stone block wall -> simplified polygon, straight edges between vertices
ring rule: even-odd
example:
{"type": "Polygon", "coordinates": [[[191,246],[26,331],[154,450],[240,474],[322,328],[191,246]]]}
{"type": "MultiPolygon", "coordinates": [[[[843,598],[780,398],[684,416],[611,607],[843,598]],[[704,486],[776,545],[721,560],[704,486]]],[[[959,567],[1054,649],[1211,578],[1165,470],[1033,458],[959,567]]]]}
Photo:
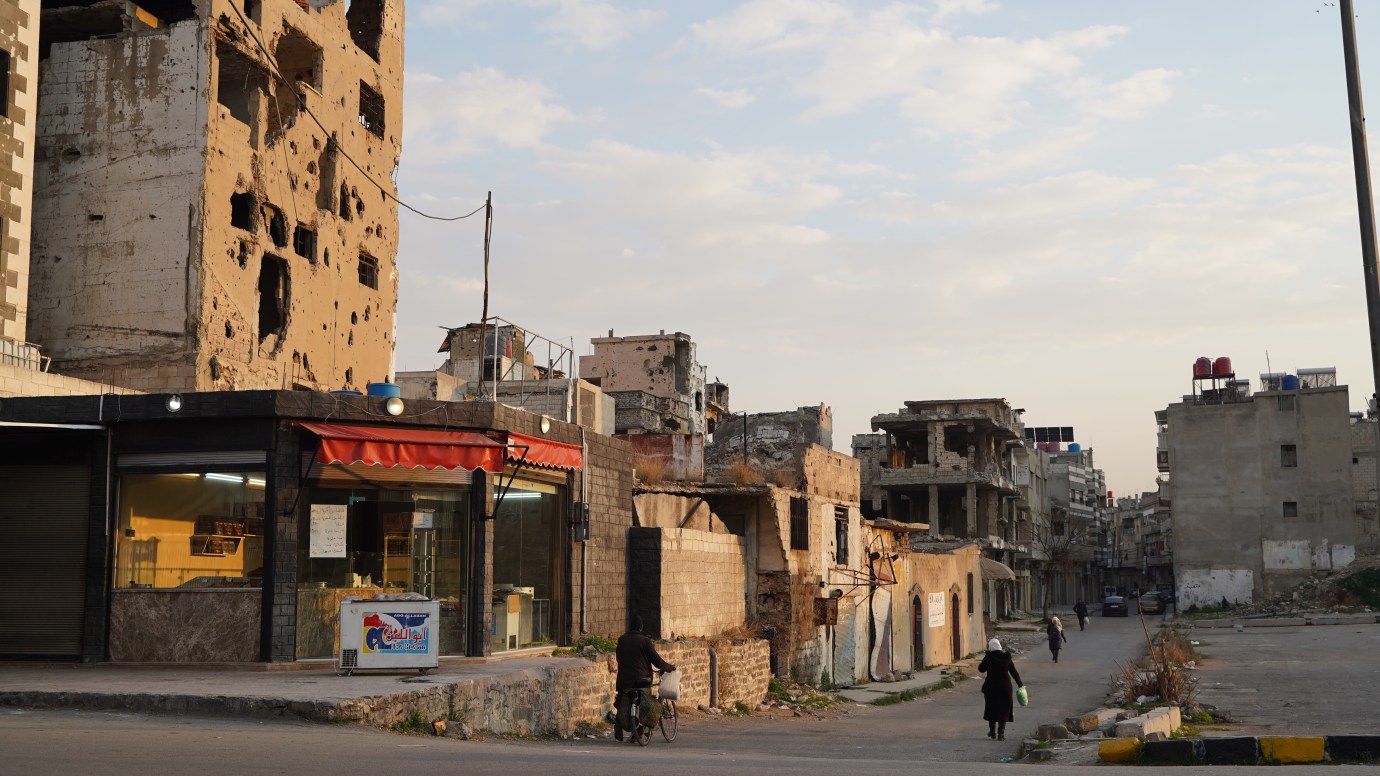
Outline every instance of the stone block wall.
{"type": "Polygon", "coordinates": [[[615,637],[626,631],[627,621],[626,593],[628,584],[628,529],[633,525],[632,504],[632,453],[628,443],[596,434],[590,434],[585,438],[588,446],[586,500],[590,508],[590,539],[574,549],[574,564],[584,563],[584,600],[585,609],[582,613],[578,590],[573,605],[574,622],[583,624],[583,632],[615,637]]]}
{"type": "Polygon", "coordinates": [[[720,704],[728,704],[739,699],[750,706],[760,702],[765,697],[771,676],[769,644],[764,639],[722,641],[715,644],[718,670],[718,692],[720,704]]]}
{"type": "Polygon", "coordinates": [[[681,529],[663,534],[661,589],[662,629],[668,638],[686,637],[709,638],[745,623],[746,613],[747,537],[681,529]]]}
{"type": "Polygon", "coordinates": [[[14,365],[0,364],[0,397],[29,396],[66,396],[97,395],[110,393],[119,394],[135,394],[139,391],[89,381],[48,372],[42,372],[14,365]]]}

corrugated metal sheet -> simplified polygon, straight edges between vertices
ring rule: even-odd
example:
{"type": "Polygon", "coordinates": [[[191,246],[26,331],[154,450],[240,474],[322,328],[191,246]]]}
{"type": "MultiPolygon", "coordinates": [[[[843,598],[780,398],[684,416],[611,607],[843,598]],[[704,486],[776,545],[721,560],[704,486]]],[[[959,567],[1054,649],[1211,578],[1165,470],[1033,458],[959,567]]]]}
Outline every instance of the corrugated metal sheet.
{"type": "Polygon", "coordinates": [[[36,657],[78,657],[81,651],[88,535],[90,469],[80,466],[0,466],[0,580],[0,624],[0,655],[36,657]]]}

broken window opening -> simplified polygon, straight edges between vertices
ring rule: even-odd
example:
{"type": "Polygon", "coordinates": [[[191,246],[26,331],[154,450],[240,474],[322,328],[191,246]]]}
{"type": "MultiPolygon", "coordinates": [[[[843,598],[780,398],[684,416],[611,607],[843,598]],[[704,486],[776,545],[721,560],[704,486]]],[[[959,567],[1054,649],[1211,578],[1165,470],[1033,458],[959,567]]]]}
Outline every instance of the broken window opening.
{"type": "Polygon", "coordinates": [[[271,335],[276,334],[280,339],[284,336],[288,317],[289,281],[287,262],[283,259],[266,253],[262,258],[258,284],[259,300],[258,323],[259,338],[261,342],[271,335]]]}
{"type": "Polygon", "coordinates": [[[239,241],[237,260],[240,267],[243,268],[247,267],[249,251],[247,242],[243,241],[239,241]]]}
{"type": "Polygon", "coordinates": [[[256,24],[261,24],[261,3],[257,0],[244,0],[243,4],[243,8],[245,16],[256,24]]]}
{"type": "Polygon", "coordinates": [[[316,232],[299,223],[294,230],[293,245],[296,254],[315,263],[317,258],[317,237],[316,232]]]}
{"type": "Polygon", "coordinates": [[[1282,503],[1282,516],[1286,518],[1298,516],[1298,506],[1296,501],[1286,501],[1282,503]]]}
{"type": "Polygon", "coordinates": [[[53,44],[113,37],[130,32],[142,32],[165,33],[169,25],[196,18],[196,5],[190,0],[141,0],[136,7],[129,4],[108,2],[97,3],[86,0],[44,0],[41,4],[41,15],[37,23],[39,31],[39,60],[48,59],[53,44]],[[149,17],[153,17],[157,24],[151,24],[149,17]]]}
{"type": "Polygon", "coordinates": [[[381,139],[384,137],[385,123],[384,125],[385,113],[384,100],[381,94],[362,81],[359,85],[359,122],[372,134],[381,139]]]}
{"type": "Polygon", "coordinates": [[[254,228],[253,215],[256,203],[253,193],[248,192],[232,194],[230,199],[231,209],[231,226],[237,228],[252,232],[254,228]]]}
{"type": "Polygon", "coordinates": [[[240,52],[227,42],[218,40],[216,48],[217,76],[217,101],[228,110],[233,118],[251,127],[256,124],[261,95],[265,91],[266,79],[258,63],[240,52]]]}
{"type": "Polygon", "coordinates": [[[789,535],[790,549],[795,550],[809,550],[809,505],[807,499],[800,497],[790,497],[790,514],[789,535]]]}
{"type": "Polygon", "coordinates": [[[836,549],[835,558],[836,565],[847,566],[849,557],[848,536],[848,511],[846,507],[835,506],[836,549]]]}
{"type": "Polygon", "coordinates": [[[345,383],[345,387],[347,388],[353,383],[352,374],[352,368],[347,368],[344,375],[345,383]]]}
{"type": "Polygon", "coordinates": [[[268,226],[269,236],[276,247],[286,247],[288,243],[286,224],[283,212],[275,206],[269,203],[262,203],[261,208],[261,218],[268,226]]]}
{"type": "Polygon", "coordinates": [[[1298,465],[1297,446],[1292,444],[1287,445],[1281,445],[1281,467],[1286,468],[1296,468],[1298,465]]]}
{"type": "Polygon", "coordinates": [[[299,85],[304,84],[319,93],[322,81],[322,50],[304,33],[288,26],[275,45],[275,57],[278,74],[282,77],[274,80],[272,96],[273,108],[267,118],[266,138],[276,137],[294,124],[302,104],[302,98],[299,85]]]}
{"type": "Polygon", "coordinates": [[[12,57],[10,51],[0,48],[0,116],[9,117],[9,104],[11,100],[10,75],[12,64],[12,57]]]}
{"type": "Polygon", "coordinates": [[[377,63],[380,58],[379,51],[383,22],[383,0],[350,0],[346,9],[346,23],[352,39],[357,47],[372,58],[377,63]]]}
{"type": "Polygon", "coordinates": [[[378,271],[379,267],[377,258],[364,254],[360,254],[358,262],[358,275],[360,284],[376,290],[378,289],[378,271]]]}

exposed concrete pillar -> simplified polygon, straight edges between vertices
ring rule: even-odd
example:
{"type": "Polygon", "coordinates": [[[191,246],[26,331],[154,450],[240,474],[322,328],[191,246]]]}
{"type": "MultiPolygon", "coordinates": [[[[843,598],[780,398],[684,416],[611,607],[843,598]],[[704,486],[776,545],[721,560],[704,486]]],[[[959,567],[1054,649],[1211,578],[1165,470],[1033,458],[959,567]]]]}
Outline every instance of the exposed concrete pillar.
{"type": "Polygon", "coordinates": [[[970,482],[966,486],[966,493],[965,502],[966,508],[967,538],[975,538],[977,535],[977,512],[978,508],[977,501],[976,483],[970,482]]]}
{"type": "Polygon", "coordinates": [[[928,514],[929,532],[931,536],[938,536],[940,515],[939,510],[939,489],[937,485],[928,485],[928,491],[929,495],[928,502],[928,514]]]}

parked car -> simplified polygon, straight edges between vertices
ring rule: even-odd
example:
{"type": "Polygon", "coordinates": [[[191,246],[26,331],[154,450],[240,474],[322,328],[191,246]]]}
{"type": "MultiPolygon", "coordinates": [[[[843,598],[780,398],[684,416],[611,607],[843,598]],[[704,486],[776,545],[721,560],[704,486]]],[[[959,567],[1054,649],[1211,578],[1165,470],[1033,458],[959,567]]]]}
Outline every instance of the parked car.
{"type": "Polygon", "coordinates": [[[1140,597],[1140,611],[1149,614],[1163,614],[1166,608],[1164,600],[1159,593],[1153,592],[1145,592],[1140,597]]]}
{"type": "Polygon", "coordinates": [[[1102,616],[1122,616],[1124,617],[1129,615],[1129,609],[1125,598],[1113,595],[1105,597],[1102,606],[1102,616]]]}

